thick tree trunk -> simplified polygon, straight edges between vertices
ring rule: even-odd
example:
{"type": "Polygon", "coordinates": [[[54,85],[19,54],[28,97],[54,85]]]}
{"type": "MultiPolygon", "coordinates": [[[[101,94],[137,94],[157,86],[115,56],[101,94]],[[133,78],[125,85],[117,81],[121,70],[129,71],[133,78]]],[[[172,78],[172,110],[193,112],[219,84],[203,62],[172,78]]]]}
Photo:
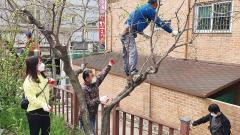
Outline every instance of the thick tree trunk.
{"type": "Polygon", "coordinates": [[[80,110],[82,120],[83,124],[84,131],[86,135],[94,135],[94,132],[91,126],[90,127],[89,114],[87,108],[86,102],[84,97],[85,97],[80,84],[78,77],[73,70],[71,66],[69,57],[67,56],[64,57],[66,58],[62,58],[62,59],[64,63],[64,70],[67,75],[69,78],[72,86],[74,90],[75,91],[78,98],[80,110]]]}
{"type": "Polygon", "coordinates": [[[104,109],[101,122],[102,122],[101,125],[101,135],[107,135],[108,131],[109,130],[111,129],[108,128],[110,124],[110,116],[112,108],[107,108],[105,109],[104,109]]]}

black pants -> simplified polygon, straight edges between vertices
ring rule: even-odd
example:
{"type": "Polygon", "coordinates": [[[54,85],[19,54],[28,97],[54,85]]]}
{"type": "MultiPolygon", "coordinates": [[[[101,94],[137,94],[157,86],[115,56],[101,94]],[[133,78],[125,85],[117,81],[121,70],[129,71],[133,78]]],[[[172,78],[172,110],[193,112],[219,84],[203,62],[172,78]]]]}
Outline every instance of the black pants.
{"type": "Polygon", "coordinates": [[[30,131],[30,135],[39,135],[41,129],[41,135],[49,135],[50,131],[50,117],[48,112],[46,112],[42,109],[36,109],[38,110],[31,111],[27,113],[27,116],[29,124],[30,131]]]}

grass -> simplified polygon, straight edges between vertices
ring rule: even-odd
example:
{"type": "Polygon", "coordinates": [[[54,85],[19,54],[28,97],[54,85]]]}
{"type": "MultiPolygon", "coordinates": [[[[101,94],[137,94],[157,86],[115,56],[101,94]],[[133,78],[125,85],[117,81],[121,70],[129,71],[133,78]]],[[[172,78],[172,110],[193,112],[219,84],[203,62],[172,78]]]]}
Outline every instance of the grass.
{"type": "MultiPolygon", "coordinates": [[[[29,135],[29,129],[27,120],[26,113],[25,111],[17,107],[15,108],[9,108],[3,111],[4,110],[0,110],[0,128],[3,128],[8,130],[8,133],[5,134],[10,135],[29,135]],[[12,132],[9,132],[10,131],[12,132]]],[[[79,130],[75,129],[75,130],[68,127],[66,125],[63,119],[58,117],[59,116],[51,115],[51,130],[50,135],[82,135],[83,133],[79,130]]]]}

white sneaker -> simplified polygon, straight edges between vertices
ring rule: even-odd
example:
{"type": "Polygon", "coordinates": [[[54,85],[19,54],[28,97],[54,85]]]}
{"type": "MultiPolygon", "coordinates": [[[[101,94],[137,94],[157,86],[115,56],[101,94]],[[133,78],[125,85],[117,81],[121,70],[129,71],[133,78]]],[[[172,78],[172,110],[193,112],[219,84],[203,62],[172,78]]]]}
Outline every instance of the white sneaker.
{"type": "Polygon", "coordinates": [[[132,78],[135,83],[137,81],[141,78],[138,78],[142,75],[138,74],[133,75],[133,78],[132,78]]]}

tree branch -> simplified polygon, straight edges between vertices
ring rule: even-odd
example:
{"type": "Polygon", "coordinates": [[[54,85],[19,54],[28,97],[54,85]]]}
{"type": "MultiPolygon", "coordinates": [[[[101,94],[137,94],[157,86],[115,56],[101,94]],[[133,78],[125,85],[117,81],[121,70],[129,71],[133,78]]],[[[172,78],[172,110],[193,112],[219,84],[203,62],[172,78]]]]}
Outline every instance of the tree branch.
{"type": "Polygon", "coordinates": [[[53,6],[51,10],[53,15],[52,19],[52,23],[51,30],[54,31],[55,23],[56,14],[55,9],[55,3],[53,3],[53,6]]]}
{"type": "Polygon", "coordinates": [[[85,64],[86,63],[82,64],[81,65],[79,69],[74,71],[77,76],[83,72],[87,66],[87,63],[85,64]]]}
{"type": "Polygon", "coordinates": [[[59,33],[61,24],[63,12],[64,8],[65,8],[66,0],[63,0],[61,4],[60,9],[58,13],[58,18],[57,22],[58,20],[57,24],[56,35],[60,34],[59,33]]]}

